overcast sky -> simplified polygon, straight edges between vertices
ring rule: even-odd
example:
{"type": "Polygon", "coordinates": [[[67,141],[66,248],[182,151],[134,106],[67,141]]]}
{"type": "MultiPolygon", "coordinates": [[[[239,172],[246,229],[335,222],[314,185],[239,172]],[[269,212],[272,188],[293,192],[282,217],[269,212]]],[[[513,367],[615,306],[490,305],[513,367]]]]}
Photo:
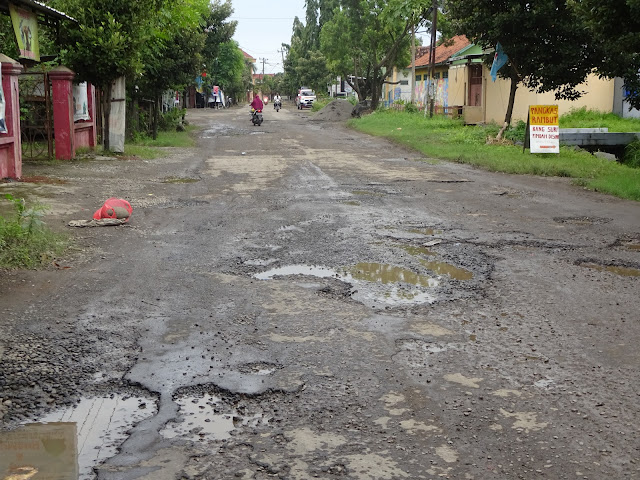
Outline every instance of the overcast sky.
{"type": "Polygon", "coordinates": [[[282,62],[281,43],[290,43],[293,21],[297,15],[304,24],[305,18],[305,0],[279,0],[275,1],[255,0],[232,0],[234,11],[231,19],[238,22],[236,32],[233,38],[238,42],[241,48],[255,58],[258,69],[258,73],[262,73],[262,59],[265,59],[264,68],[264,73],[275,73],[283,71],[282,62]]]}

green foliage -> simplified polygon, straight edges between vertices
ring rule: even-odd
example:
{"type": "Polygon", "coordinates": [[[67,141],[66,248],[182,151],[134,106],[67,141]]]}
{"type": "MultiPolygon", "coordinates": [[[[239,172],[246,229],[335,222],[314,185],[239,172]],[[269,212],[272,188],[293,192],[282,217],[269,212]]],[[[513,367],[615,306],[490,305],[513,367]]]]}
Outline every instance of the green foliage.
{"type": "Polygon", "coordinates": [[[495,135],[499,127],[495,125],[479,126],[464,126],[460,120],[453,120],[443,116],[425,117],[392,110],[388,110],[350,121],[350,125],[365,132],[386,137],[415,149],[430,157],[475,165],[489,170],[515,174],[526,174],[569,177],[573,178],[575,183],[593,190],[605,192],[621,197],[640,201],[640,170],[598,158],[584,151],[579,151],[566,147],[561,147],[559,155],[522,153],[522,147],[506,143],[488,144],[487,138],[495,135]]]}
{"type": "Polygon", "coordinates": [[[599,74],[610,78],[621,77],[630,93],[627,99],[633,107],[640,108],[640,78],[637,73],[640,69],[640,57],[637,53],[640,49],[640,3],[636,0],[569,0],[568,3],[588,29],[592,44],[600,47],[599,57],[593,64],[599,74]]]}
{"type": "Polygon", "coordinates": [[[46,210],[44,206],[37,204],[28,208],[24,199],[15,198],[9,194],[5,194],[5,199],[12,203],[14,214],[9,220],[0,215],[0,267],[7,268],[33,268],[44,264],[50,261],[63,251],[66,246],[66,238],[47,229],[42,219],[46,210]]]}
{"type": "Polygon", "coordinates": [[[561,115],[559,121],[560,128],[583,128],[606,127],[612,132],[640,132],[640,119],[632,118],[624,118],[612,113],[606,113],[595,110],[589,110],[584,107],[579,109],[572,109],[569,113],[561,115]]]}
{"type": "Polygon", "coordinates": [[[158,126],[161,131],[174,131],[178,125],[182,123],[182,119],[186,113],[186,109],[177,108],[173,108],[162,114],[159,119],[159,124],[158,126]]]}
{"type": "MultiPolygon", "coordinates": [[[[448,17],[458,33],[464,34],[473,42],[485,49],[493,50],[499,41],[510,62],[497,73],[502,77],[511,79],[514,90],[519,83],[532,90],[540,93],[553,91],[557,99],[576,99],[583,94],[576,87],[584,81],[600,57],[591,35],[585,25],[567,5],[566,0],[542,0],[524,3],[519,0],[506,0],[498,2],[491,0],[447,0],[448,17]]],[[[510,122],[515,94],[513,89],[505,121],[510,122]]],[[[493,55],[487,55],[485,60],[490,66],[493,55]]]]}
{"type": "Polygon", "coordinates": [[[636,140],[626,146],[623,158],[623,163],[629,167],[636,168],[640,168],[640,140],[636,140]]]}
{"type": "Polygon", "coordinates": [[[406,113],[416,113],[418,112],[418,108],[414,103],[408,102],[407,101],[404,108],[406,113]]]}
{"type": "Polygon", "coordinates": [[[378,2],[374,0],[362,0],[358,2],[342,1],[340,10],[335,10],[332,19],[323,26],[320,35],[321,50],[327,60],[327,66],[331,72],[346,79],[351,78],[350,83],[358,95],[360,101],[371,98],[373,110],[377,107],[383,82],[394,66],[405,66],[410,62],[409,53],[410,38],[409,34],[412,24],[418,19],[408,16],[412,6],[416,6],[416,11],[422,11],[421,6],[427,2],[414,1],[408,2],[397,0],[386,2],[378,2]]]}

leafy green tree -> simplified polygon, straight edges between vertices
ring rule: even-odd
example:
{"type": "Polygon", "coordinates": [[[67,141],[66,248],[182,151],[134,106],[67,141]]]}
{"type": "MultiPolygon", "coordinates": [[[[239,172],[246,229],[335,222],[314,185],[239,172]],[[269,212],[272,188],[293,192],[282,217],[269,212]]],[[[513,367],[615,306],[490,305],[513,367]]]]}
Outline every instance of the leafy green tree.
{"type": "Polygon", "coordinates": [[[60,53],[62,63],[73,69],[81,80],[87,80],[103,91],[102,101],[104,118],[104,128],[103,141],[105,150],[109,150],[109,124],[112,88],[112,83],[121,76],[133,77],[142,67],[143,44],[149,38],[152,26],[158,12],[163,5],[164,0],[54,0],[48,4],[65,12],[79,21],[79,27],[63,23],[61,27],[61,38],[65,48],[60,53]]]}
{"type": "Polygon", "coordinates": [[[136,85],[139,89],[136,95],[153,100],[152,132],[154,140],[157,136],[159,111],[159,104],[163,93],[168,89],[183,90],[200,72],[202,61],[201,57],[206,35],[202,27],[203,20],[208,13],[208,0],[182,0],[167,2],[158,14],[147,41],[144,46],[142,74],[137,78],[136,85]]]}
{"type": "Polygon", "coordinates": [[[593,64],[599,74],[610,78],[621,77],[629,94],[627,99],[632,107],[640,109],[640,43],[640,0],[569,0],[569,4],[581,20],[586,24],[593,44],[603,47],[597,58],[598,61],[593,64]]]}
{"type": "MultiPolygon", "coordinates": [[[[500,76],[511,80],[510,95],[503,128],[498,135],[499,138],[511,121],[516,92],[519,84],[539,93],[553,91],[557,99],[577,99],[584,93],[577,88],[592,70],[597,54],[591,35],[585,25],[567,5],[566,0],[538,0],[534,2],[523,2],[519,0],[447,0],[447,11],[453,26],[458,33],[465,34],[470,40],[486,49],[493,49],[499,41],[510,62],[498,72],[500,76]]],[[[488,55],[485,60],[490,64],[493,55],[488,55]]]]}
{"type": "Polygon", "coordinates": [[[328,68],[346,80],[356,92],[361,102],[371,96],[371,106],[376,109],[382,90],[382,85],[394,66],[406,66],[410,61],[410,34],[412,26],[420,22],[430,2],[418,0],[392,0],[385,2],[374,0],[342,0],[329,21],[323,25],[320,36],[322,51],[327,59],[328,68]]]}
{"type": "Polygon", "coordinates": [[[246,68],[243,54],[238,45],[234,40],[230,40],[219,45],[218,56],[216,57],[215,68],[211,75],[214,84],[218,85],[222,88],[226,95],[238,99],[246,89],[247,85],[245,81],[244,73],[246,68]]]}
{"type": "Polygon", "coordinates": [[[305,4],[306,9],[305,24],[296,17],[294,21],[292,35],[290,44],[283,46],[287,54],[284,64],[285,79],[283,81],[283,86],[289,94],[293,94],[302,84],[318,90],[324,89],[330,78],[330,73],[328,69],[324,55],[320,48],[320,36],[323,25],[332,19],[334,10],[339,4],[339,0],[307,0],[305,4]]]}

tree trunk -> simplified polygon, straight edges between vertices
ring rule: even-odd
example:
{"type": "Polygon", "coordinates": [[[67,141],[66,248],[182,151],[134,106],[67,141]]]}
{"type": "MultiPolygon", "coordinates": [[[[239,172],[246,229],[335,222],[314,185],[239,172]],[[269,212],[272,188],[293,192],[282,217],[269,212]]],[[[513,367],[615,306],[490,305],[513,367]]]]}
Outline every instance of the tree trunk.
{"type": "Polygon", "coordinates": [[[113,83],[109,81],[105,87],[104,93],[102,97],[103,107],[103,115],[104,119],[103,132],[103,147],[105,152],[110,152],[110,117],[111,109],[112,87],[113,83]]]}
{"type": "Polygon", "coordinates": [[[519,81],[519,77],[516,72],[512,72],[511,79],[510,92],[508,106],[505,116],[504,124],[498,133],[496,137],[497,141],[501,139],[504,133],[510,124],[512,116],[516,92],[519,81]]]}
{"type": "Polygon", "coordinates": [[[411,87],[411,103],[415,105],[415,93],[416,87],[415,83],[416,75],[416,61],[415,30],[415,26],[416,25],[412,24],[411,29],[411,74],[411,79],[410,83],[411,87]]]}
{"type": "Polygon", "coordinates": [[[157,95],[153,103],[153,108],[152,113],[153,117],[152,124],[152,138],[156,141],[158,134],[159,112],[158,104],[159,106],[160,99],[157,95]]]}

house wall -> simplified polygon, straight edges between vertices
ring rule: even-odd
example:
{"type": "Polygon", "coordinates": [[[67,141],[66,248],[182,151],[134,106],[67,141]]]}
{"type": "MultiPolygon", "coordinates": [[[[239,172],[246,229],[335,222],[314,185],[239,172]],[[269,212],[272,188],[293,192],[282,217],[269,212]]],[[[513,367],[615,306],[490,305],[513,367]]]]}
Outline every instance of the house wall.
{"type": "Polygon", "coordinates": [[[622,78],[616,78],[614,81],[614,101],[613,112],[620,116],[624,118],[640,118],[640,110],[636,109],[630,109],[630,105],[625,99],[625,93],[624,82],[622,78]]]}
{"type": "MultiPolygon", "coordinates": [[[[440,77],[434,80],[436,93],[435,96],[435,106],[448,106],[448,78],[444,78],[446,73],[448,76],[448,66],[444,65],[438,65],[434,67],[434,76],[440,77]]],[[[415,99],[417,107],[424,107],[427,97],[426,99],[428,85],[429,71],[428,67],[416,68],[416,77],[421,75],[421,80],[416,80],[415,85],[415,99]]]]}
{"type": "MultiPolygon", "coordinates": [[[[590,75],[585,83],[579,86],[577,89],[588,92],[579,99],[574,101],[555,99],[553,92],[540,94],[527,90],[521,86],[517,89],[512,118],[513,122],[520,120],[527,121],[528,105],[549,104],[557,104],[561,114],[566,113],[575,108],[586,108],[608,113],[613,110],[614,86],[614,80],[601,79],[594,75],[590,75]]],[[[499,78],[494,83],[491,79],[490,69],[483,65],[483,85],[482,106],[484,122],[494,122],[501,124],[504,120],[509,99],[510,81],[499,78]]],[[[450,105],[468,105],[468,81],[469,69],[467,65],[452,65],[449,70],[448,99],[450,105]]]]}

